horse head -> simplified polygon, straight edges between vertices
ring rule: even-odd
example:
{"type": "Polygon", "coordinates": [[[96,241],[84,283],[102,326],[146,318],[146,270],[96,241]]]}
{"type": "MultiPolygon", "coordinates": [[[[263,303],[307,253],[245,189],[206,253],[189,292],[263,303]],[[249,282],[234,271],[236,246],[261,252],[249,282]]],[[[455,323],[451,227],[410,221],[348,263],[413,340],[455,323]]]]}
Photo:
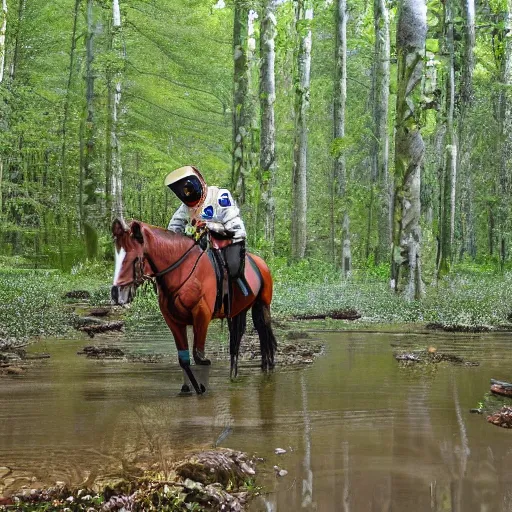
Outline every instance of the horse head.
{"type": "Polygon", "coordinates": [[[111,290],[111,295],[112,301],[116,304],[121,305],[129,303],[133,300],[136,290],[144,281],[146,276],[151,274],[151,269],[147,260],[144,254],[144,244],[143,225],[137,221],[132,221],[128,226],[123,219],[117,219],[113,222],[112,229],[115,245],[115,269],[113,283],[111,290]]]}

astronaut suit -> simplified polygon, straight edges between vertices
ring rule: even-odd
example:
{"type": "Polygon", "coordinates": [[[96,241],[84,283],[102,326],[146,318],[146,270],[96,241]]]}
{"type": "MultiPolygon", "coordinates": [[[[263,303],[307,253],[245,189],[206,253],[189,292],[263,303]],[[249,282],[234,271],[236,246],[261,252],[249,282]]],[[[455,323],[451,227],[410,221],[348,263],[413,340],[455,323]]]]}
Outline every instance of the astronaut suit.
{"type": "Polygon", "coordinates": [[[175,170],[168,174],[165,180],[165,185],[169,187],[183,203],[174,214],[168,225],[168,230],[193,236],[197,230],[206,227],[211,237],[221,242],[222,248],[218,250],[227,269],[229,278],[237,283],[242,292],[246,297],[251,291],[244,277],[245,261],[245,243],[246,233],[244,224],[240,217],[240,211],[228,190],[212,186],[207,186],[200,172],[194,166],[186,166],[175,170]]]}

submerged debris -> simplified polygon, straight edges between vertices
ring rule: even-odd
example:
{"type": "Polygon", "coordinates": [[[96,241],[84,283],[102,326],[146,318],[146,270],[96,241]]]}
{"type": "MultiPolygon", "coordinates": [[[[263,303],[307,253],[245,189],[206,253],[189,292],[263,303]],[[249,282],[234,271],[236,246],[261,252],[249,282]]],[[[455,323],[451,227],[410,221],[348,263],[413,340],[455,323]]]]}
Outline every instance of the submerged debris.
{"type": "Polygon", "coordinates": [[[77,353],[80,355],[85,355],[89,358],[101,359],[108,358],[122,358],[126,355],[121,349],[117,347],[101,346],[91,345],[93,346],[87,346],[77,353]]]}
{"type": "Polygon", "coordinates": [[[100,323],[96,324],[83,326],[78,328],[78,330],[85,332],[92,338],[95,334],[113,331],[120,331],[124,326],[124,321],[112,321],[110,322],[100,323]]]}
{"type": "Polygon", "coordinates": [[[395,353],[393,354],[396,360],[402,363],[406,366],[410,364],[420,363],[427,364],[445,362],[449,362],[455,364],[467,366],[479,366],[479,362],[473,361],[468,361],[457,355],[448,353],[440,353],[433,347],[429,347],[428,349],[424,350],[400,353],[395,353]]]}
{"type": "Polygon", "coordinates": [[[487,417],[487,421],[495,425],[499,426],[503,428],[512,428],[512,406],[503,406],[500,410],[492,414],[487,417]]]}
{"type": "Polygon", "coordinates": [[[445,324],[437,322],[434,322],[426,324],[425,328],[429,330],[441,330],[447,332],[475,333],[492,332],[507,332],[512,331],[512,324],[504,324],[495,326],[487,325],[480,325],[458,324],[445,324]]]}
{"type": "Polygon", "coordinates": [[[361,318],[361,314],[354,309],[347,309],[345,310],[341,310],[328,312],[323,314],[312,314],[298,315],[294,316],[295,319],[302,320],[311,320],[331,318],[331,319],[352,320],[356,320],[361,318]]]}

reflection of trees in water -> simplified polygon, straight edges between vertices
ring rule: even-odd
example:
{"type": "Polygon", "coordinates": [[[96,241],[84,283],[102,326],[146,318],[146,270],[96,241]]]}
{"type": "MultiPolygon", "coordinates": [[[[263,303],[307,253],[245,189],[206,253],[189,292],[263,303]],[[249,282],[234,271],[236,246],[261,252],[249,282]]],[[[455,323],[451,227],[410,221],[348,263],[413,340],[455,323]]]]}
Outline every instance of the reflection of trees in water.
{"type": "Polygon", "coordinates": [[[302,508],[314,508],[315,505],[313,499],[313,473],[311,469],[311,424],[308,407],[307,389],[304,374],[302,372],[301,379],[302,402],[303,408],[304,432],[304,459],[303,463],[305,475],[302,484],[302,508]]]}

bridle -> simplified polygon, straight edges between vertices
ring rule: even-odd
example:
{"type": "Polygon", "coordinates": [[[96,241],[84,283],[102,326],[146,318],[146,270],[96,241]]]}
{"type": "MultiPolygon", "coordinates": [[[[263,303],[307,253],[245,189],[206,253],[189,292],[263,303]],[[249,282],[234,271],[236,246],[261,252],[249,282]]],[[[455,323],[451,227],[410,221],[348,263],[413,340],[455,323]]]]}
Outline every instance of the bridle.
{"type": "MultiPolygon", "coordinates": [[[[198,244],[196,242],[176,261],[164,269],[159,271],[151,258],[146,253],[134,259],[133,265],[134,269],[133,268],[134,277],[133,281],[124,286],[134,285],[136,288],[148,281],[158,280],[160,278],[178,268],[187,258],[192,251],[198,244]],[[152,269],[152,274],[144,274],[144,263],[146,259],[152,269]]],[[[205,251],[201,251],[191,271],[185,280],[179,285],[178,290],[189,280],[195,270],[200,259],[205,251]]]]}

